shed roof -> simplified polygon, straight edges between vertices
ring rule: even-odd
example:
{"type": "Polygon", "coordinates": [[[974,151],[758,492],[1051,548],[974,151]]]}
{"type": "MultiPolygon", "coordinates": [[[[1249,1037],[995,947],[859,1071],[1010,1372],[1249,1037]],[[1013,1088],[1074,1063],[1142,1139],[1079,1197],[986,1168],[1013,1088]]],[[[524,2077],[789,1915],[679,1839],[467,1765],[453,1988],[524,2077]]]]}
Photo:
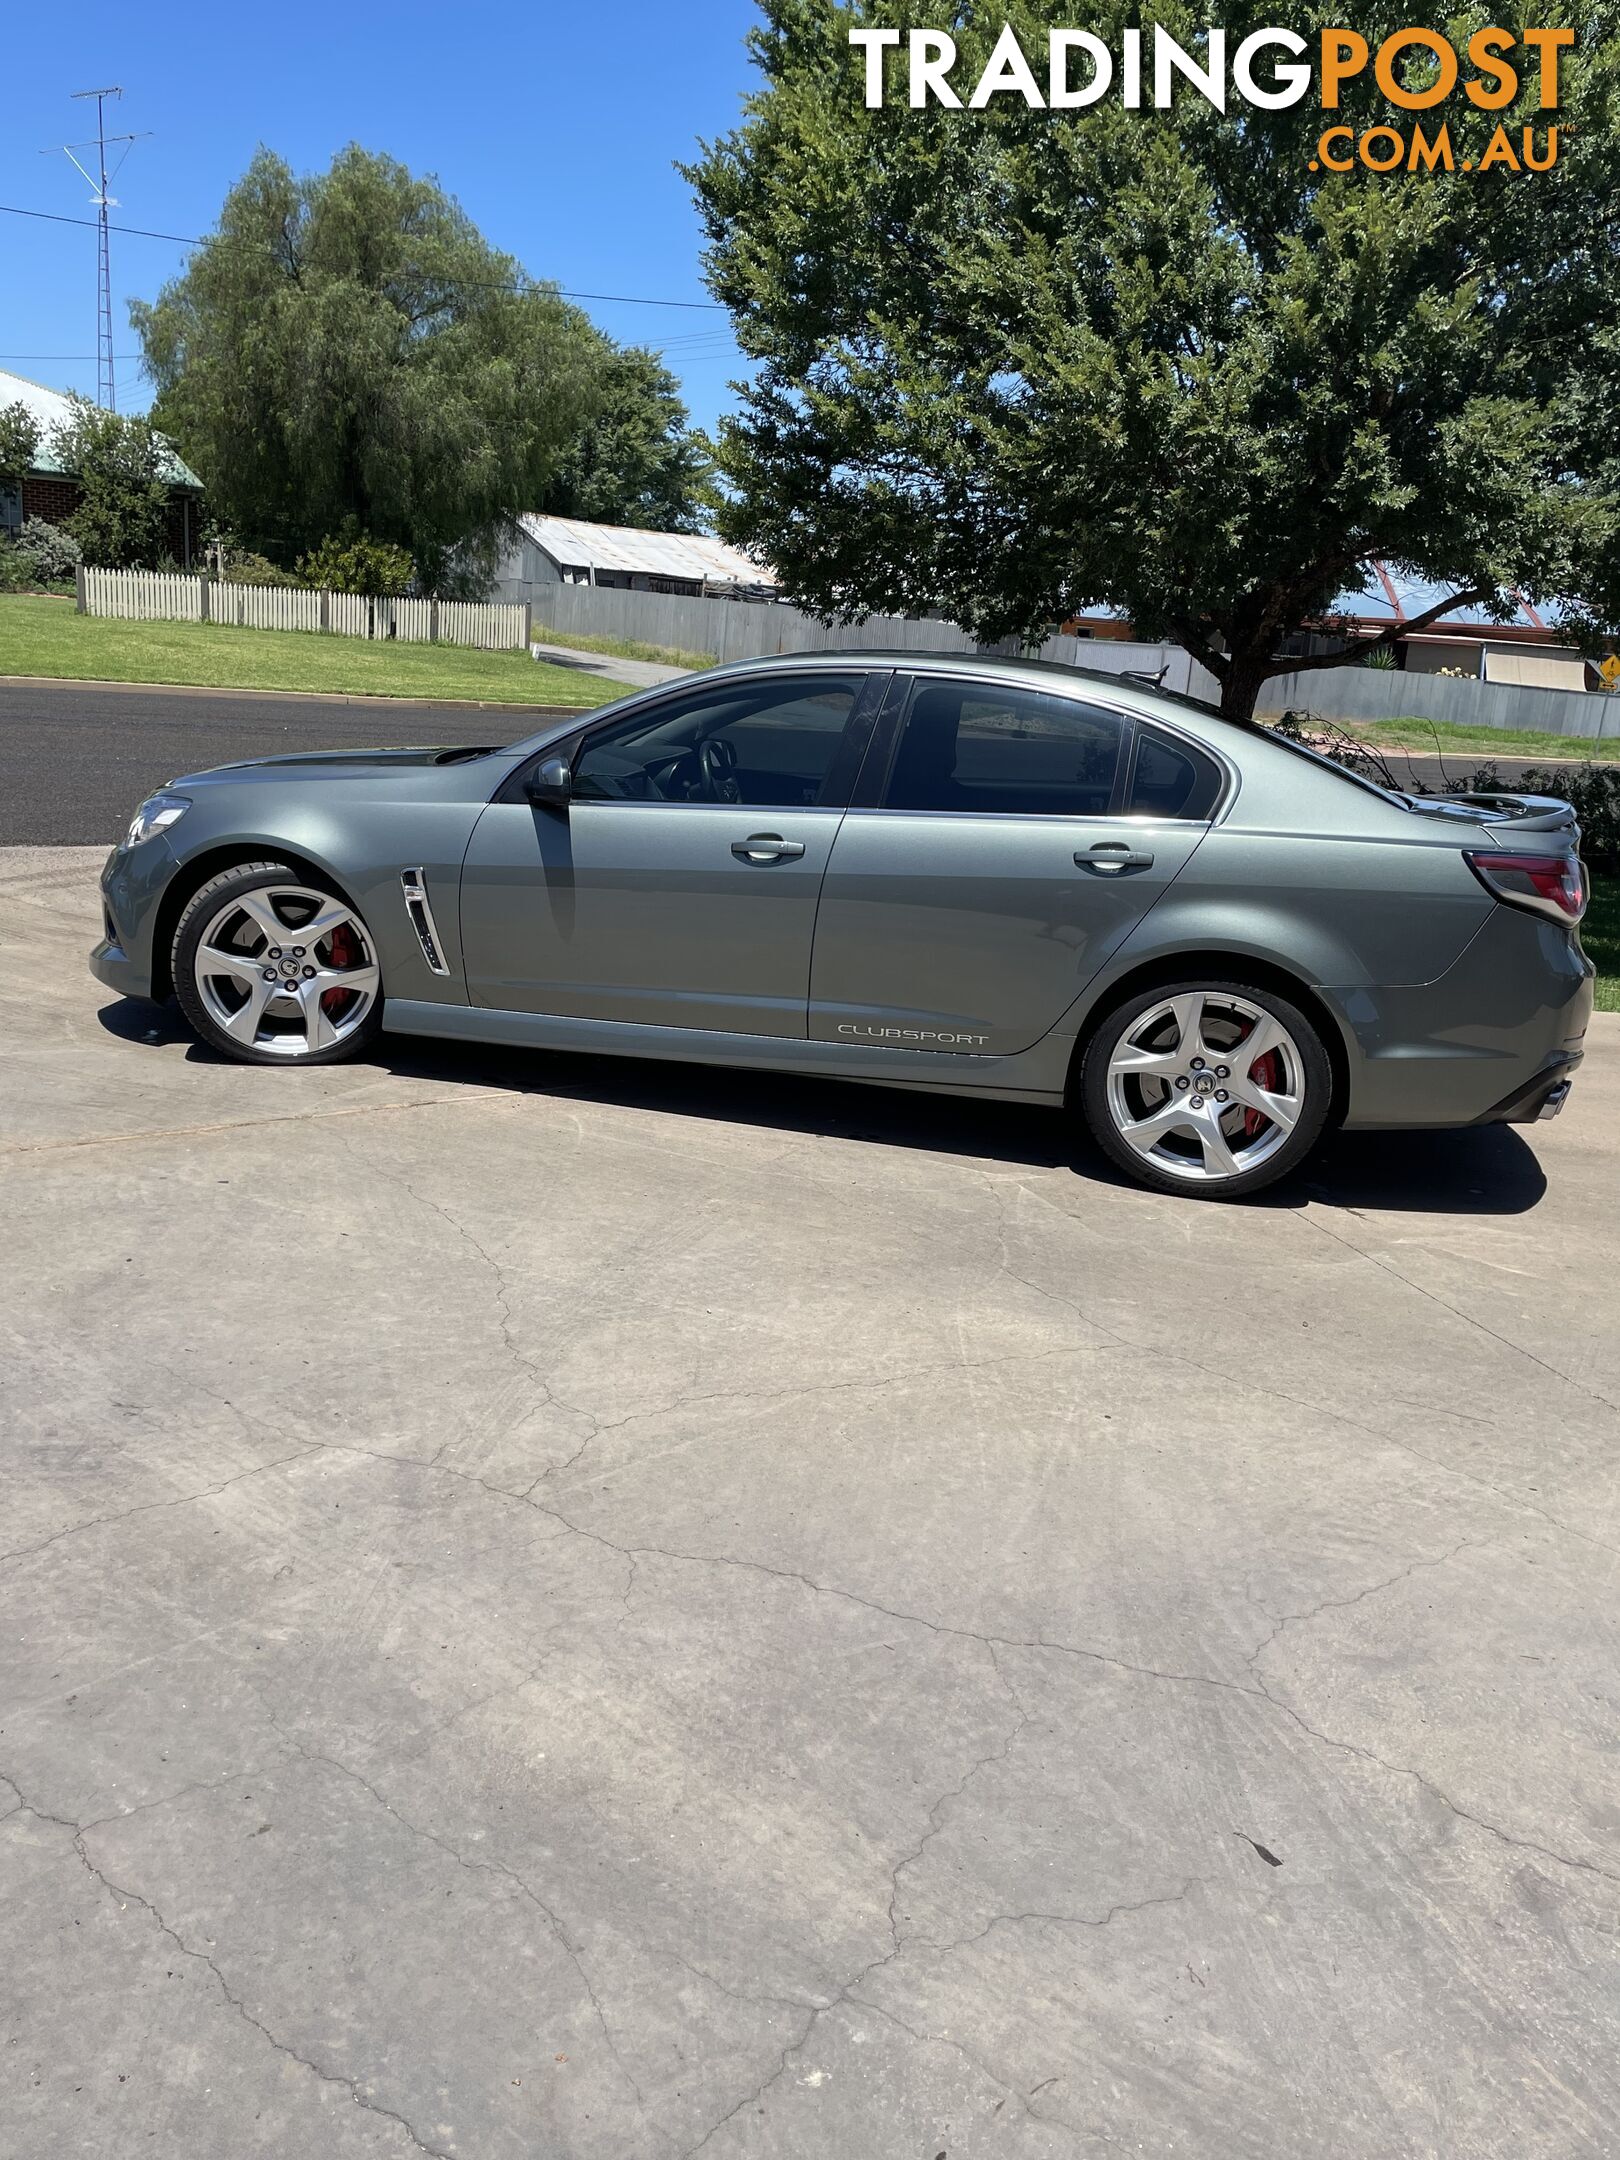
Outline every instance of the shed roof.
{"type": "MultiPolygon", "coordinates": [[[[43,473],[61,473],[65,470],[55,454],[52,439],[55,429],[72,419],[72,402],[68,395],[0,369],[0,409],[20,402],[39,423],[41,432],[34,469],[43,473]]],[[[202,490],[203,484],[161,435],[162,451],[161,472],[168,485],[202,490]]]]}
{"type": "Polygon", "coordinates": [[[518,521],[524,533],[561,567],[602,570],[716,584],[775,587],[777,581],[771,570],[715,537],[703,534],[679,534],[616,526],[525,512],[518,521]]]}

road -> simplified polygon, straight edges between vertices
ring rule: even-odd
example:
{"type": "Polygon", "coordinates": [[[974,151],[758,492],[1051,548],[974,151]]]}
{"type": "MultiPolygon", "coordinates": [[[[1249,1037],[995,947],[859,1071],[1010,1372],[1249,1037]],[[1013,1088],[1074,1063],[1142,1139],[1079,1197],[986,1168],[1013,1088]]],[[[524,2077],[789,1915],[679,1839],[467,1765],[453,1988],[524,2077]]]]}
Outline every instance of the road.
{"type": "Polygon", "coordinates": [[[68,683],[37,685],[0,680],[0,845],[110,845],[144,795],[178,774],[263,754],[384,744],[498,744],[517,739],[541,727],[546,712],[359,699],[348,700],[68,683]]]}
{"type": "Polygon", "coordinates": [[[1620,1817],[1615,1796],[1620,1416],[1620,1017],[1599,1015],[1569,1110],[1548,1127],[1339,1141],[1304,1186],[1225,1210],[1111,1183],[1058,1115],[777,1079],[385,1042],[375,1062],[307,1071],[246,1070],[205,1056],[166,1011],[118,1004],[88,979],[97,851],[0,854],[0,1468],[7,1492],[0,1576],[0,2152],[237,2160],[1093,2160],[1116,2154],[1243,2160],[1605,2160],[1620,2122],[1620,1817]]]}

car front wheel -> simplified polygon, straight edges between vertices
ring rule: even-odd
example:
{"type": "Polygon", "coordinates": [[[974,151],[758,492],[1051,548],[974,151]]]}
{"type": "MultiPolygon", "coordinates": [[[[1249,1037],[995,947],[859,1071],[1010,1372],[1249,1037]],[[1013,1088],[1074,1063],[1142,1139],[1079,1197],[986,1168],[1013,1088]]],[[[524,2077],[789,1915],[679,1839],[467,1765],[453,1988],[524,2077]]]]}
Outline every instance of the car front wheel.
{"type": "Polygon", "coordinates": [[[1081,1096],[1087,1123],[1106,1155],[1129,1176],[1157,1190],[1211,1199],[1238,1199],[1281,1179],[1310,1153],[1322,1133],[1331,1105],[1333,1073],[1317,1029],[1297,1007],[1270,989],[1237,982],[1209,981],[1166,984],[1125,1001],[1105,1018],[1088,1046],[1082,1067],[1081,1096]]]}
{"type": "Polygon", "coordinates": [[[180,1005],[201,1039],[236,1059],[259,1064],[324,1064],[357,1055],[373,1041],[381,1025],[383,997],[376,946],[362,917],[348,902],[283,864],[259,862],[237,866],[207,883],[189,901],[178,922],[172,952],[172,976],[180,1005]]]}

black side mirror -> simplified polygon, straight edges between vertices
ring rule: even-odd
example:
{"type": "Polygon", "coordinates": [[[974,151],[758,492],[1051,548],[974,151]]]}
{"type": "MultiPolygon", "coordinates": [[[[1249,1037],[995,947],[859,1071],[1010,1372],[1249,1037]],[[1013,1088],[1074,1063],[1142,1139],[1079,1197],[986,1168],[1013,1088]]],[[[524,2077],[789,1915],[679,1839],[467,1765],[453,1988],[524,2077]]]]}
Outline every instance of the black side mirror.
{"type": "Polygon", "coordinates": [[[562,756],[551,756],[542,760],[525,782],[525,792],[531,802],[566,809],[571,799],[573,776],[569,760],[562,756]]]}

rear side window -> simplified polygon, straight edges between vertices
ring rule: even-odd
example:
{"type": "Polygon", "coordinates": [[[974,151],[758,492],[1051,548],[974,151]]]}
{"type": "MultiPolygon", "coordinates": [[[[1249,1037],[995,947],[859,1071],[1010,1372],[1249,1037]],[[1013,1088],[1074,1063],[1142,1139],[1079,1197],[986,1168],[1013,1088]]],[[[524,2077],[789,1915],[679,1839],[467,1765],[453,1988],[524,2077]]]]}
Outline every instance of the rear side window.
{"type": "Polygon", "coordinates": [[[1223,774],[1215,760],[1181,740],[1172,740],[1140,725],[1126,814],[1201,821],[1209,819],[1221,794],[1223,774]]]}
{"type": "Polygon", "coordinates": [[[885,796],[886,808],[917,811],[996,812],[1028,815],[1105,816],[1111,808],[1124,731],[1116,714],[1079,701],[1041,692],[969,682],[925,681],[914,692],[885,796]]]}

